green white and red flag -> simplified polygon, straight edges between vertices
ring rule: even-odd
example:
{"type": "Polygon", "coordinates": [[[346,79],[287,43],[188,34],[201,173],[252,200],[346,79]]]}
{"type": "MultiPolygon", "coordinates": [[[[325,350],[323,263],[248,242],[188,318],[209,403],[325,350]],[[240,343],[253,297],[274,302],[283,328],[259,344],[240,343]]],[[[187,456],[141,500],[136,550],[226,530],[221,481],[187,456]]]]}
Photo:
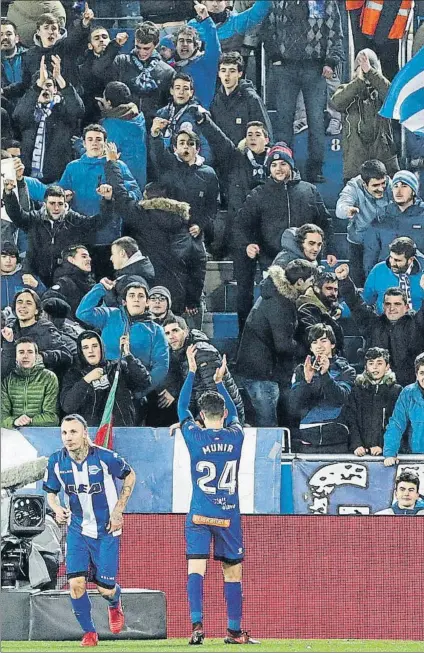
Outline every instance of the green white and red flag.
{"type": "Polygon", "coordinates": [[[111,388],[108,397],[104,410],[101,422],[96,434],[94,441],[94,444],[101,446],[108,449],[113,449],[113,411],[117,387],[119,379],[120,370],[120,366],[119,364],[114,376],[114,380],[111,388]]]}

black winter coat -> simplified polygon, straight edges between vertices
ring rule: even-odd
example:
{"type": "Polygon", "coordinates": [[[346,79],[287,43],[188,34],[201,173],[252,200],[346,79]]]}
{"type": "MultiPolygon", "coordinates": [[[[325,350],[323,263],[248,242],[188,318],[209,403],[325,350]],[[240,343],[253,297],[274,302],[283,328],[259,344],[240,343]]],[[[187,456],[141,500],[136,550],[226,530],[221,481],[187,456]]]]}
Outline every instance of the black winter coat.
{"type": "Polygon", "coordinates": [[[291,376],[294,366],[294,360],[298,345],[294,338],[298,323],[296,306],[297,292],[287,280],[283,269],[278,266],[271,266],[269,270],[269,275],[262,285],[261,294],[249,314],[243,332],[239,348],[236,367],[237,373],[247,378],[255,380],[266,380],[287,383],[291,376]]]}
{"type": "Polygon", "coordinates": [[[47,217],[45,209],[26,211],[22,210],[14,193],[12,193],[3,197],[7,213],[14,224],[28,233],[27,263],[29,271],[38,275],[46,286],[52,286],[53,273],[61,259],[61,253],[63,249],[72,244],[79,243],[84,244],[84,238],[98,229],[105,226],[114,216],[113,201],[102,200],[100,214],[95,216],[88,216],[80,214],[70,209],[63,218],[52,223],[47,217]]]}
{"type": "Polygon", "coordinates": [[[43,299],[47,299],[51,297],[57,297],[67,302],[71,308],[73,318],[78,306],[83,296],[87,294],[95,284],[95,282],[91,272],[85,272],[65,259],[53,272],[53,286],[43,295],[43,299]]]}
{"type": "Polygon", "coordinates": [[[113,79],[123,82],[129,87],[132,94],[132,100],[144,114],[146,122],[146,127],[149,129],[158,109],[166,105],[169,100],[169,92],[174,73],[174,69],[166,63],[160,59],[159,54],[155,51],[152,58],[145,62],[139,62],[143,65],[149,66],[153,58],[159,59],[157,64],[152,71],[152,77],[156,85],[155,89],[145,92],[141,90],[137,87],[136,80],[140,74],[140,70],[134,61],[137,58],[135,49],[129,54],[121,54],[116,57],[113,64],[113,79]]]}
{"type": "MultiPolygon", "coordinates": [[[[78,120],[84,116],[84,103],[72,85],[67,85],[60,93],[62,101],[54,106],[50,115],[46,119],[45,150],[42,182],[48,184],[60,178],[66,166],[72,159],[71,138],[75,132],[78,120]]],[[[19,100],[13,114],[13,118],[21,131],[22,137],[21,144],[22,158],[27,174],[31,174],[33,152],[39,124],[33,116],[41,89],[37,86],[27,90],[24,96],[19,100]]]]}
{"type": "Polygon", "coordinates": [[[148,287],[154,286],[155,276],[152,264],[149,258],[140,253],[138,260],[114,272],[114,279],[117,281],[115,287],[110,291],[108,291],[103,301],[106,306],[117,307],[121,306],[123,295],[123,291],[128,284],[134,282],[147,283],[148,287]]]}
{"type": "Polygon", "coordinates": [[[270,142],[273,142],[272,127],[271,122],[265,106],[250,80],[241,80],[235,90],[227,96],[223,86],[221,86],[215,95],[210,108],[211,115],[213,120],[229,139],[236,145],[246,137],[247,124],[251,121],[259,121],[264,123],[269,135],[270,142]]]}
{"type": "Polygon", "coordinates": [[[86,50],[82,63],[79,67],[79,75],[83,91],[83,96],[85,107],[85,124],[98,123],[101,118],[101,111],[95,98],[103,96],[104,90],[109,81],[114,81],[113,68],[113,63],[120,50],[119,44],[114,40],[110,42],[101,56],[96,56],[92,50],[86,50]]]}
{"type": "MultiPolygon", "coordinates": [[[[197,401],[205,391],[216,390],[216,385],[213,379],[216,370],[222,363],[222,357],[218,350],[210,343],[208,338],[203,332],[193,329],[186,339],[183,347],[177,351],[170,350],[170,367],[168,376],[164,384],[166,388],[174,397],[178,397],[179,393],[188,374],[189,370],[186,354],[187,347],[192,344],[196,345],[197,351],[196,355],[197,369],[193,387],[191,407],[192,413],[196,416],[199,412],[197,401]]],[[[223,382],[237,409],[240,423],[244,424],[244,406],[237,386],[228,369],[224,376],[223,382]]]]}
{"type": "Polygon", "coordinates": [[[331,229],[331,219],[319,192],[315,186],[307,182],[302,181],[299,172],[295,171],[294,178],[286,183],[277,183],[270,177],[265,184],[252,191],[237,214],[235,222],[235,238],[238,245],[241,249],[245,249],[250,243],[257,243],[260,248],[259,262],[262,269],[267,269],[281,249],[281,236],[286,229],[293,226],[299,227],[307,223],[312,223],[321,227],[325,231],[327,243],[329,233],[331,229]]]}
{"type": "Polygon", "coordinates": [[[385,315],[378,315],[373,307],[366,305],[350,278],[339,282],[339,292],[346,302],[362,334],[366,340],[366,348],[373,347],[379,347],[387,349],[390,355],[391,367],[399,384],[405,386],[415,382],[414,363],[416,356],[424,350],[424,302],[418,312],[410,311],[397,321],[391,323],[385,315]]]}
{"type": "MultiPolygon", "coordinates": [[[[92,366],[88,364],[81,351],[81,340],[90,337],[90,333],[101,341],[100,337],[94,332],[84,331],[78,338],[78,354],[79,364],[68,371],[63,380],[59,403],[66,414],[75,413],[81,414],[86,420],[89,426],[99,426],[103,413],[113,382],[118,363],[104,360],[104,350],[98,366],[92,366]],[[106,377],[94,382],[88,383],[83,378],[96,367],[102,367],[106,377]]],[[[132,392],[142,393],[147,389],[151,382],[150,374],[143,364],[131,354],[122,359],[120,375],[117,387],[113,412],[113,426],[134,426],[136,414],[132,392]]]]}
{"type": "Polygon", "coordinates": [[[392,371],[383,376],[382,383],[372,385],[366,373],[357,376],[345,410],[344,418],[350,433],[350,446],[352,453],[359,447],[364,447],[368,453],[371,448],[377,446],[383,449],[385,429],[393,412],[394,406],[403,387],[396,383],[396,378],[392,371]]]}

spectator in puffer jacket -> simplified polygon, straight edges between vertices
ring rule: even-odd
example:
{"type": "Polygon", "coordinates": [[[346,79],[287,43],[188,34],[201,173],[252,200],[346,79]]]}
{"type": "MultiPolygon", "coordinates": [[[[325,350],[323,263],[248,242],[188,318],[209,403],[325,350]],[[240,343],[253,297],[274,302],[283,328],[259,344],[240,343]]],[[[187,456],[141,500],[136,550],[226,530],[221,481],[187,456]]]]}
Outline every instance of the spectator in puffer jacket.
{"type": "MultiPolygon", "coordinates": [[[[167,388],[159,394],[160,399],[158,403],[159,408],[168,406],[177,399],[189,370],[186,352],[188,345],[196,345],[196,351],[197,371],[194,383],[192,397],[192,410],[195,415],[199,415],[198,401],[203,392],[213,389],[214,382],[213,378],[217,368],[222,365],[222,358],[219,352],[210,342],[205,334],[195,329],[189,330],[187,324],[183,318],[175,316],[166,319],[163,325],[170,349],[170,367],[168,376],[163,385],[167,388]]],[[[240,422],[244,424],[244,406],[237,386],[228,369],[224,376],[223,382],[232,399],[236,406],[240,422]]]]}
{"type": "Polygon", "coordinates": [[[45,369],[42,359],[39,355],[37,344],[31,338],[23,337],[16,341],[16,366],[10,374],[3,378],[1,390],[2,417],[1,422],[2,427],[8,428],[29,426],[40,427],[50,427],[59,425],[58,408],[58,400],[59,384],[56,375],[51,371],[45,369]]]}
{"type": "Polygon", "coordinates": [[[114,283],[107,279],[102,279],[82,300],[76,312],[76,318],[100,330],[105,349],[105,356],[107,360],[117,360],[120,356],[120,339],[122,335],[130,334],[130,352],[145,365],[151,376],[151,390],[162,384],[167,374],[169,366],[169,351],[162,327],[155,322],[151,313],[147,310],[148,298],[148,287],[138,282],[129,283],[122,293],[122,302],[119,308],[99,306],[107,292],[113,288],[114,283]]]}
{"type": "Polygon", "coordinates": [[[52,297],[63,299],[70,307],[72,316],[75,316],[75,312],[83,296],[88,293],[95,283],[92,272],[90,255],[85,245],[71,245],[63,250],[61,254],[61,262],[53,273],[53,285],[45,294],[46,299],[52,297]]]}
{"type": "Polygon", "coordinates": [[[404,388],[399,396],[384,435],[384,442],[383,455],[385,456],[384,465],[389,466],[394,465],[397,461],[397,456],[403,436],[407,436],[410,453],[415,454],[424,454],[424,448],[424,353],[422,353],[415,359],[414,366],[416,378],[416,382],[404,388]]]}
{"type": "Polygon", "coordinates": [[[349,431],[343,416],[343,410],[347,402],[355,380],[356,373],[347,360],[335,355],[336,341],[332,327],[318,323],[309,330],[309,339],[311,354],[306,357],[304,364],[298,365],[295,370],[291,392],[293,413],[298,416],[299,424],[293,438],[295,451],[299,453],[320,453],[324,452],[334,454],[349,453],[349,431]]]}
{"type": "Polygon", "coordinates": [[[372,455],[377,456],[382,454],[383,448],[383,437],[386,426],[393,412],[394,406],[403,388],[396,381],[396,377],[390,368],[390,358],[387,349],[376,347],[367,350],[365,354],[365,368],[363,373],[357,376],[344,413],[350,436],[350,449],[356,456],[372,455]]]}
{"type": "Polygon", "coordinates": [[[1,250],[1,266],[0,270],[1,276],[1,310],[7,307],[11,307],[14,298],[17,291],[26,287],[36,289],[40,297],[47,289],[38,277],[24,272],[22,264],[19,262],[19,252],[17,247],[12,243],[7,241],[2,243],[1,250]]]}
{"type": "Polygon", "coordinates": [[[27,49],[21,43],[16,24],[12,21],[6,18],[1,18],[1,51],[2,55],[1,62],[1,86],[2,96],[13,104],[23,94],[22,73],[22,58],[27,49]]]}
{"type": "Polygon", "coordinates": [[[104,354],[104,348],[101,337],[95,332],[87,330],[81,333],[77,343],[78,361],[76,366],[69,370],[63,379],[60,398],[61,407],[66,414],[77,413],[83,416],[89,426],[98,426],[101,422],[104,410],[114,379],[118,365],[120,365],[120,373],[112,415],[114,426],[136,426],[135,393],[140,400],[151,383],[151,377],[145,366],[130,353],[129,336],[121,336],[120,343],[122,350],[122,359],[120,363],[107,361],[104,354]]]}
{"type": "Polygon", "coordinates": [[[419,189],[418,179],[413,172],[402,170],[395,174],[392,181],[393,200],[377,218],[368,231],[364,246],[364,265],[366,273],[378,262],[384,260],[389,245],[393,239],[401,236],[411,238],[416,244],[421,253],[424,254],[424,201],[417,197],[419,189]]]}
{"type": "Polygon", "coordinates": [[[119,307],[122,299],[122,292],[129,283],[134,282],[138,282],[145,286],[149,287],[153,284],[155,277],[154,269],[148,257],[141,252],[136,241],[127,235],[114,241],[111,246],[111,259],[114,270],[114,287],[109,291],[104,299],[104,304],[110,306],[119,307]]]}
{"type": "Polygon", "coordinates": [[[290,227],[283,232],[281,239],[281,250],[274,260],[272,265],[278,265],[284,269],[287,264],[296,259],[304,259],[309,261],[318,268],[320,261],[320,257],[324,243],[324,233],[322,229],[316,225],[312,224],[306,224],[299,227],[290,227]]]}

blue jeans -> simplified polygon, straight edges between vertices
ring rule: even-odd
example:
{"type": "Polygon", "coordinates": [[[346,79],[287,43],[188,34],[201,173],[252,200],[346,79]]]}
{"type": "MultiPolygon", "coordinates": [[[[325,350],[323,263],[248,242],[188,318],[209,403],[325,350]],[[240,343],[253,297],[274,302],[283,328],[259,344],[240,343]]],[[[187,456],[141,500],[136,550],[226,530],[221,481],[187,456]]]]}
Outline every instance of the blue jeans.
{"type": "Polygon", "coordinates": [[[278,117],[277,139],[287,142],[291,147],[293,142],[293,123],[295,114],[297,97],[301,89],[303,94],[308,124],[308,155],[307,172],[318,174],[322,174],[322,165],[324,157],[325,143],[324,113],[327,103],[327,86],[326,81],[322,74],[322,64],[308,60],[303,62],[284,62],[280,65],[272,65],[272,76],[275,89],[278,117]]]}
{"type": "Polygon", "coordinates": [[[276,382],[261,380],[256,380],[245,378],[243,380],[243,386],[246,390],[249,396],[256,415],[255,426],[260,427],[278,427],[277,411],[277,407],[279,396],[279,386],[276,382]]]}

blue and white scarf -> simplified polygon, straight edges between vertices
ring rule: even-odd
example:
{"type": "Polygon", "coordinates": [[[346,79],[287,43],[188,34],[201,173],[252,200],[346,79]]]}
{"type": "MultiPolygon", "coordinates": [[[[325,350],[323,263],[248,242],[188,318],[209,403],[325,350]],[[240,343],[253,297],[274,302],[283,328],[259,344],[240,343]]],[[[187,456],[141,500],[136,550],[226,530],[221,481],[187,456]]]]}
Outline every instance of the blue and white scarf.
{"type": "Polygon", "coordinates": [[[50,116],[55,105],[60,103],[62,99],[60,95],[55,95],[49,103],[44,104],[37,102],[34,112],[34,120],[39,123],[35,140],[32,158],[32,163],[31,176],[37,178],[41,178],[44,176],[43,171],[44,166],[45,150],[46,128],[46,119],[50,116]]]}

